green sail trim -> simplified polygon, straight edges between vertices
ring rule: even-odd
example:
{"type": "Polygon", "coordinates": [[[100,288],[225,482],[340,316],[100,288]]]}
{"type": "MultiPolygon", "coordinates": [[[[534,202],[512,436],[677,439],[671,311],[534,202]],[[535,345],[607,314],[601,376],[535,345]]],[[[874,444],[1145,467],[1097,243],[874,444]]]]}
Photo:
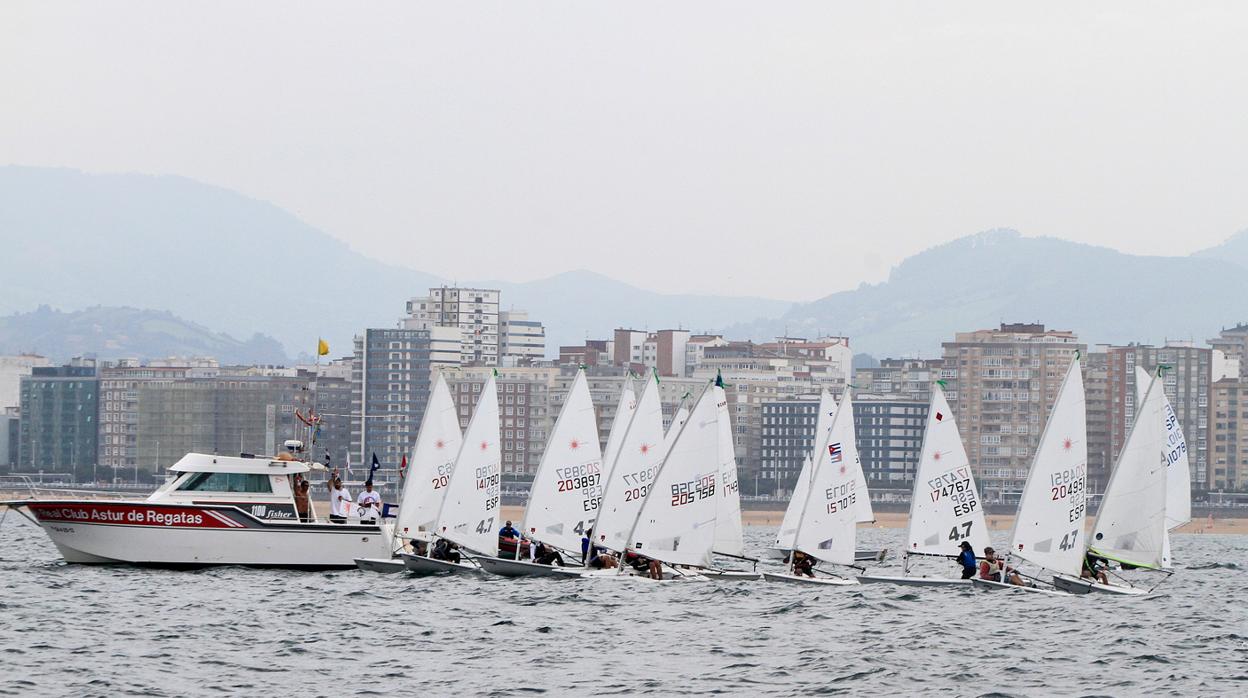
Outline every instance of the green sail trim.
{"type": "Polygon", "coordinates": [[[1089,547],[1089,551],[1099,557],[1118,562],[1121,564],[1129,565],[1133,567],[1158,570],[1163,568],[1159,565],[1155,565],[1128,560],[1123,559],[1100,551],[1093,547],[1089,547]]]}

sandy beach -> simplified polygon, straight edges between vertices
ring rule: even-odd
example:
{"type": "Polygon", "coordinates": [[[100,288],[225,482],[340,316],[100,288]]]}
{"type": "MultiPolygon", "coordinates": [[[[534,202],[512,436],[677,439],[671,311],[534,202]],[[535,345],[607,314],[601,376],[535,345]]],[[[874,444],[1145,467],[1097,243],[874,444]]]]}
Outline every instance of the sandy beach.
{"type": "MultiPolygon", "coordinates": [[[[1248,534],[1248,518],[1214,518],[1211,523],[1208,518],[1200,518],[1176,531],[1181,534],[1209,533],[1214,534],[1248,534]]],[[[779,526],[783,517],[783,511],[745,510],[742,515],[744,524],[748,526],[779,526]]],[[[877,512],[876,522],[859,525],[864,528],[906,528],[908,515],[902,512],[877,512]]],[[[1009,530],[1013,525],[1015,517],[1007,515],[988,515],[987,521],[990,528],[994,530],[1009,530]]],[[[509,505],[502,507],[504,519],[511,519],[517,526],[523,516],[523,508],[519,506],[509,505]]],[[[1094,519],[1090,517],[1088,523],[1090,528],[1094,519]]]]}

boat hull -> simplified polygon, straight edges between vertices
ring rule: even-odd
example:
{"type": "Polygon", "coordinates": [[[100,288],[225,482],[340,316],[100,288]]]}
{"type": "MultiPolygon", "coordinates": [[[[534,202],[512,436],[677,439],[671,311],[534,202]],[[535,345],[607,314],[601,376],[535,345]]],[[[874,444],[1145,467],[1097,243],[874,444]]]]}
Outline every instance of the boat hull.
{"type": "Polygon", "coordinates": [[[1084,579],[1055,575],[1053,581],[1055,587],[1072,594],[1078,594],[1101,593],[1128,596],[1141,596],[1149,594],[1147,590],[1138,588],[1111,584],[1107,585],[1084,579]]]}
{"type": "Polygon", "coordinates": [[[423,556],[404,553],[401,558],[405,567],[409,572],[419,575],[451,574],[469,572],[475,572],[479,570],[477,566],[468,562],[455,562],[435,559],[423,556]]]}
{"type": "MultiPolygon", "coordinates": [[[[884,548],[885,549],[873,550],[860,549],[855,551],[855,562],[882,562],[887,555],[888,549],[884,548]]],[[[761,556],[762,559],[782,560],[788,555],[790,551],[782,548],[771,547],[764,550],[761,556]]]]}
{"type": "Polygon", "coordinates": [[[1028,586],[1021,586],[989,580],[974,578],[972,582],[975,588],[994,591],[1009,590],[1018,592],[1039,593],[1043,594],[1064,596],[1069,595],[1067,592],[1036,587],[1028,586]]]}
{"type": "Polygon", "coordinates": [[[567,574],[560,571],[562,567],[540,564],[528,561],[492,557],[480,556],[474,558],[483,571],[500,576],[513,578],[526,577],[547,577],[568,578],[567,574]]]}
{"type": "Polygon", "coordinates": [[[969,579],[952,579],[946,578],[881,575],[860,575],[856,578],[863,584],[893,584],[902,586],[925,587],[970,587],[973,582],[969,579]]]}
{"type": "Polygon", "coordinates": [[[777,573],[765,572],[763,575],[765,580],[771,582],[775,582],[829,586],[849,586],[858,585],[859,583],[856,579],[834,578],[814,578],[783,573],[777,573]]]}
{"type": "Polygon", "coordinates": [[[758,581],[763,579],[763,574],[759,572],[742,570],[727,570],[705,569],[699,571],[699,574],[713,581],[758,581]]]}
{"type": "Polygon", "coordinates": [[[397,573],[405,571],[406,567],[401,559],[393,558],[384,559],[382,558],[360,558],[355,560],[356,566],[363,571],[379,573],[397,573]]]}
{"type": "Polygon", "coordinates": [[[307,569],[354,569],[356,558],[384,558],[390,556],[390,527],[262,520],[232,505],[193,505],[91,500],[22,502],[19,509],[42,528],[67,562],[81,564],[128,564],[153,567],[192,568],[226,565],[307,569]]]}

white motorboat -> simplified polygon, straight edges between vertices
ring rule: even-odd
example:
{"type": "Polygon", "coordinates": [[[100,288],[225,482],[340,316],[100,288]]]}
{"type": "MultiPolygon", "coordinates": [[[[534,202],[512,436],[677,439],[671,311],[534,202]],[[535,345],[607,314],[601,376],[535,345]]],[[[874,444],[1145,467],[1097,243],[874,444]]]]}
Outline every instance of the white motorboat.
{"type": "Polygon", "coordinates": [[[314,466],[285,454],[278,457],[231,457],[193,453],[185,455],[170,469],[173,477],[144,500],[29,500],[4,502],[43,529],[67,562],[89,564],[117,563],[176,568],[192,568],[219,565],[313,569],[354,568],[356,558],[386,558],[391,554],[392,527],[387,524],[339,524],[300,521],[296,513],[292,484],[296,476],[309,472],[314,466]]]}

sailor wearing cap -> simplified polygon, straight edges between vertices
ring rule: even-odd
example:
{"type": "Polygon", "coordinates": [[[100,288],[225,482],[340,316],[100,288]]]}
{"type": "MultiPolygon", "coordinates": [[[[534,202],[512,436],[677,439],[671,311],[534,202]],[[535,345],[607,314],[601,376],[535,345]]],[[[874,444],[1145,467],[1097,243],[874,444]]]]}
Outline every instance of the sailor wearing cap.
{"type": "Polygon", "coordinates": [[[381,503],[381,498],[378,492],[373,489],[373,484],[372,480],[365,481],[365,489],[359,495],[356,502],[359,510],[359,516],[361,524],[374,524],[380,511],[381,503]]]}

